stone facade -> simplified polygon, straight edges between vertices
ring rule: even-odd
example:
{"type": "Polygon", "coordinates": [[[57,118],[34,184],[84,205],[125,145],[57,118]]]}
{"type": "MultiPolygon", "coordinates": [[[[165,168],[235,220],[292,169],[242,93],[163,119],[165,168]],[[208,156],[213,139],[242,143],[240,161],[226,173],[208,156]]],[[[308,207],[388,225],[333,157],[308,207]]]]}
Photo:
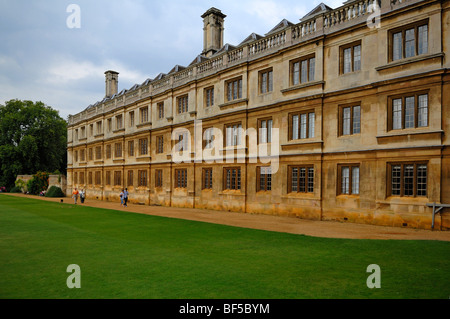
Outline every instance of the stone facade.
{"type": "MultiPolygon", "coordinates": [[[[290,216],[318,220],[333,220],[405,227],[430,228],[433,213],[426,203],[450,203],[450,140],[448,134],[450,127],[450,63],[446,55],[450,46],[448,30],[450,21],[449,1],[406,0],[400,1],[381,0],[379,8],[373,0],[348,1],[335,10],[321,3],[297,24],[284,20],[263,36],[252,34],[239,45],[222,44],[225,15],[213,7],[204,14],[204,49],[187,68],[177,65],[171,71],[117,93],[118,72],[106,71],[106,98],[69,118],[68,139],[68,193],[75,187],[87,189],[87,197],[116,201],[121,188],[129,188],[131,202],[152,205],[200,208],[290,216]]],[[[450,215],[444,211],[436,220],[436,228],[450,229],[450,215]]]]}

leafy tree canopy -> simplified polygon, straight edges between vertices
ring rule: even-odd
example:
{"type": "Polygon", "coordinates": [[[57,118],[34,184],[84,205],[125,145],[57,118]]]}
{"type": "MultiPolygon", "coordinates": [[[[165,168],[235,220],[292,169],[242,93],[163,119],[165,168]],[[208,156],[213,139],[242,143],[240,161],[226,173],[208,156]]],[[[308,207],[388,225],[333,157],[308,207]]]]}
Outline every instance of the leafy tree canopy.
{"type": "Polygon", "coordinates": [[[11,100],[2,105],[0,103],[0,186],[6,186],[8,189],[13,187],[17,175],[24,174],[32,175],[39,171],[45,171],[52,172],[58,170],[65,173],[67,161],[66,149],[67,145],[67,123],[64,119],[60,117],[58,111],[55,110],[41,102],[37,102],[16,100],[11,100]]]}

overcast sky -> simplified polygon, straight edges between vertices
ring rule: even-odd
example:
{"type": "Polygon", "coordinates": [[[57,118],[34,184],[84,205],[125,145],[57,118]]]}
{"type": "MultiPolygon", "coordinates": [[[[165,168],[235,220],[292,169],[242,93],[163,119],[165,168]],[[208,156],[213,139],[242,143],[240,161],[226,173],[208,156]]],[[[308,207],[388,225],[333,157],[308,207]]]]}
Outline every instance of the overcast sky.
{"type": "MultiPolygon", "coordinates": [[[[161,1],[128,0],[0,0],[0,105],[12,99],[40,101],[59,111],[61,117],[67,119],[68,115],[80,112],[92,104],[103,99],[105,94],[104,71],[111,69],[119,72],[119,91],[130,88],[135,84],[140,84],[148,78],[152,79],[160,73],[167,73],[177,64],[187,67],[203,49],[203,24],[201,15],[211,7],[216,7],[226,14],[224,42],[236,45],[253,32],[263,35],[269,31],[284,18],[295,23],[322,1],[318,0],[168,0],[161,1]],[[73,16],[74,11],[66,12],[70,4],[76,4],[80,9],[80,27],[68,28],[67,19],[73,16]]],[[[333,8],[340,6],[343,0],[332,0],[323,2],[333,8]]]]}

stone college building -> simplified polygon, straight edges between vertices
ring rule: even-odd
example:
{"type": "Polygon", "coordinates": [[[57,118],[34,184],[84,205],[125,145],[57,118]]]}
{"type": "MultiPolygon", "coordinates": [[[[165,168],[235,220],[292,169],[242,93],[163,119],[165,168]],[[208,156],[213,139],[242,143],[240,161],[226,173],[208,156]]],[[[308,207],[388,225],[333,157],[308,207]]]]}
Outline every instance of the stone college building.
{"type": "Polygon", "coordinates": [[[202,14],[204,44],[203,51],[187,66],[176,65],[172,70],[118,92],[118,72],[106,71],[106,97],[69,118],[68,135],[68,195],[74,187],[86,189],[87,198],[117,201],[121,188],[129,188],[131,203],[278,215],[317,220],[332,220],[405,227],[450,229],[450,214],[444,209],[436,214],[438,205],[450,203],[450,60],[447,54],[450,47],[450,0],[348,0],[335,10],[322,3],[296,22],[284,20],[263,35],[252,33],[239,44],[223,44],[225,14],[214,7],[202,14]]]}

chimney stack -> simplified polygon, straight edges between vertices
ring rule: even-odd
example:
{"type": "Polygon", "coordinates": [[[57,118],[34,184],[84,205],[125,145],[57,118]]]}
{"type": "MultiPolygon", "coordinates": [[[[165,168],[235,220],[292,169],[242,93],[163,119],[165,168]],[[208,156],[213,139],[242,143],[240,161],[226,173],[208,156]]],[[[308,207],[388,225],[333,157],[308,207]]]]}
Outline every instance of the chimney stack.
{"type": "Polygon", "coordinates": [[[218,9],[212,7],[204,13],[201,17],[203,18],[204,26],[204,48],[202,52],[202,55],[209,57],[219,50],[223,47],[224,33],[224,19],[226,16],[218,9]]]}
{"type": "Polygon", "coordinates": [[[119,73],[118,72],[109,70],[105,72],[106,91],[106,95],[105,97],[109,98],[118,93],[118,77],[119,73]]]}

